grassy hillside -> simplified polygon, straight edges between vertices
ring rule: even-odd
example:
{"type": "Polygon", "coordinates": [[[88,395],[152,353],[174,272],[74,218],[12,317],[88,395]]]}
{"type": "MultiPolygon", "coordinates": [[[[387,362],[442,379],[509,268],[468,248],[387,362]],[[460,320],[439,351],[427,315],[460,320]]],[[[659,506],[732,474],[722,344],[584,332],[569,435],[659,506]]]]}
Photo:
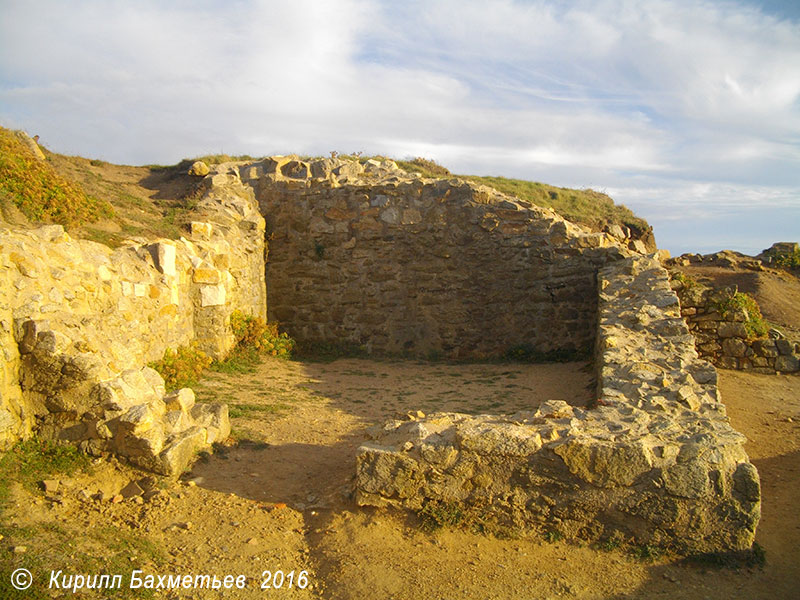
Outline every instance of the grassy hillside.
{"type": "MultiPolygon", "coordinates": [[[[14,132],[0,127],[0,204],[13,204],[28,219],[34,221],[54,222],[70,227],[93,222],[103,217],[113,216],[113,210],[110,204],[106,201],[87,194],[79,184],[61,175],[48,161],[37,158],[32,149],[14,132]]],[[[7,206],[3,212],[9,211],[7,206]]]]}
{"type": "MultiPolygon", "coordinates": [[[[457,175],[457,177],[488,186],[504,193],[544,208],[550,208],[567,220],[586,226],[594,230],[601,230],[611,224],[625,225],[638,234],[648,230],[649,226],[645,220],[638,217],[629,209],[623,205],[617,205],[608,195],[589,189],[582,190],[557,187],[537,182],[501,177],[457,175]]],[[[446,177],[453,176],[448,169],[430,160],[419,158],[410,161],[397,161],[398,166],[409,172],[418,172],[426,177],[446,177]]]]}
{"type": "MultiPolygon", "coordinates": [[[[0,128],[0,207],[12,205],[32,222],[57,222],[69,227],[72,234],[114,246],[131,237],[159,237],[176,238],[181,235],[181,226],[202,191],[200,179],[186,174],[194,159],[186,159],[173,166],[147,166],[137,167],[113,164],[100,160],[56,154],[43,148],[46,160],[39,160],[15,132],[0,128]]],[[[635,237],[649,229],[647,223],[606,195],[590,189],[579,190],[556,187],[540,183],[507,178],[458,175],[463,179],[488,186],[539,206],[552,209],[566,219],[599,231],[611,224],[625,225],[633,230],[635,237]]],[[[432,178],[456,177],[446,168],[430,160],[417,158],[409,161],[395,161],[402,169],[432,178]]],[[[249,156],[212,155],[199,158],[212,165],[233,160],[256,160],[249,156]]],[[[339,157],[366,161],[368,156],[339,157]]]]}

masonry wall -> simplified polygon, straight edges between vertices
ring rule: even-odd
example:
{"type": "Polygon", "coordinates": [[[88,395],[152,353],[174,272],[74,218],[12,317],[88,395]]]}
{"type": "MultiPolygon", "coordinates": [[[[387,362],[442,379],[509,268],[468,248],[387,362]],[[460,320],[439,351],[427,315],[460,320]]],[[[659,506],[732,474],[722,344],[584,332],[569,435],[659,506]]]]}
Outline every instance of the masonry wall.
{"type": "Polygon", "coordinates": [[[328,160],[309,164],[294,160],[269,159],[244,171],[244,179],[255,187],[270,235],[267,275],[270,319],[277,320],[305,348],[321,343],[364,348],[370,353],[461,358],[497,356],[518,345],[539,352],[588,350],[593,342],[596,307],[596,268],[620,252],[613,238],[605,234],[592,234],[568,223],[553,213],[459,180],[425,180],[397,176],[397,171],[382,165],[364,173],[337,173],[328,160]]]}
{"type": "Polygon", "coordinates": [[[717,388],[715,367],[698,358],[665,270],[653,259],[634,256],[600,270],[599,310],[596,366],[598,373],[598,406],[588,409],[551,399],[537,408],[508,415],[470,415],[442,413],[405,421],[393,421],[375,429],[356,455],[355,500],[362,505],[391,505],[419,509],[430,503],[456,504],[484,519],[526,530],[555,531],[568,538],[658,545],[684,553],[717,552],[750,548],[760,516],[760,493],[758,473],[743,450],[745,438],[730,427],[717,388]]]}
{"type": "Polygon", "coordinates": [[[800,372],[800,345],[784,338],[781,333],[773,330],[773,337],[754,338],[748,333],[745,323],[749,319],[745,308],[731,310],[723,315],[719,310],[719,305],[733,297],[738,290],[734,287],[715,289],[673,278],[672,285],[681,301],[681,312],[694,336],[697,350],[700,355],[719,367],[728,369],[745,370],[767,374],[800,372]]]}
{"type": "Polygon", "coordinates": [[[196,408],[189,389],[178,403],[166,397],[162,378],[145,364],[162,357],[166,349],[194,343],[213,357],[221,359],[234,344],[228,317],[234,309],[264,317],[266,310],[263,269],[264,251],[264,225],[251,190],[223,173],[213,177],[184,239],[132,242],[116,250],[89,241],[73,239],[57,224],[27,231],[0,229],[0,339],[4,356],[0,382],[0,442],[5,447],[34,431],[46,436],[73,441],[94,452],[112,451],[153,470],[171,472],[191,456],[192,450],[209,443],[227,429],[227,408],[196,408]]]}

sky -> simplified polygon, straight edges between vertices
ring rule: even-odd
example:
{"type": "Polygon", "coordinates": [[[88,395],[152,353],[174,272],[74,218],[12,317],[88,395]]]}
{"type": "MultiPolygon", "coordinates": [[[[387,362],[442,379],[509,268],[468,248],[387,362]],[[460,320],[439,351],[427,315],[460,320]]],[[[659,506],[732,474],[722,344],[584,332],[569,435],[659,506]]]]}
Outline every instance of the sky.
{"type": "Polygon", "coordinates": [[[754,255],[776,241],[800,241],[800,3],[795,0],[548,0],[325,0],[60,1],[0,0],[0,125],[28,131],[50,150],[125,164],[173,164],[182,159],[210,153],[327,155],[332,151],[434,159],[456,173],[505,176],[603,191],[651,222],[659,246],[675,254],[730,249],[754,255]]]}

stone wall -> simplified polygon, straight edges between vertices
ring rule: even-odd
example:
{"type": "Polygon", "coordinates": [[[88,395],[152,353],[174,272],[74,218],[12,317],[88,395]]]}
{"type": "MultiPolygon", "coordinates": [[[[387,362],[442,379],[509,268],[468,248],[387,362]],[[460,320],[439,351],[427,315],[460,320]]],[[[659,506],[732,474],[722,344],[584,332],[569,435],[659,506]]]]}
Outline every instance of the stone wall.
{"type": "Polygon", "coordinates": [[[271,237],[267,277],[270,319],[279,321],[304,348],[320,343],[365,348],[369,353],[460,358],[497,356],[518,345],[539,352],[588,350],[593,343],[596,308],[595,272],[600,265],[623,254],[623,241],[603,233],[592,233],[564,220],[552,212],[458,179],[436,180],[417,178],[397,169],[393,162],[319,160],[308,163],[292,157],[274,157],[239,169],[243,181],[254,187],[271,237]]]}
{"type": "Polygon", "coordinates": [[[635,543],[665,546],[686,553],[739,550],[751,547],[760,515],[760,491],[758,473],[743,450],[745,438],[730,427],[718,394],[715,367],[699,358],[664,269],[653,259],[634,256],[600,270],[596,364],[598,375],[598,405],[590,409],[569,406],[563,401],[551,400],[536,409],[506,416],[439,414],[417,420],[389,422],[358,450],[356,462],[356,501],[361,505],[395,505],[418,510],[429,502],[456,503],[517,527],[557,531],[568,538],[628,540],[635,543]]]}
{"type": "Polygon", "coordinates": [[[195,343],[214,358],[222,358],[234,343],[228,316],[235,309],[263,317],[267,311],[264,284],[264,223],[250,189],[220,173],[210,183],[185,237],[179,240],[133,241],[116,250],[90,241],[73,239],[57,224],[28,231],[0,229],[0,337],[4,354],[0,395],[0,442],[5,447],[34,431],[46,436],[70,440],[93,452],[113,451],[149,469],[172,474],[179,471],[195,450],[223,437],[229,430],[226,406],[194,406],[192,390],[184,390],[177,396],[165,396],[162,377],[144,365],[163,356],[166,349],[195,343]]]}
{"type": "Polygon", "coordinates": [[[800,343],[789,341],[778,330],[771,330],[769,337],[753,338],[745,327],[749,316],[745,308],[731,310],[722,315],[718,307],[734,296],[738,290],[734,287],[714,289],[676,277],[671,283],[681,302],[681,312],[694,336],[698,353],[718,367],[729,369],[747,370],[767,374],[800,372],[800,343]]]}

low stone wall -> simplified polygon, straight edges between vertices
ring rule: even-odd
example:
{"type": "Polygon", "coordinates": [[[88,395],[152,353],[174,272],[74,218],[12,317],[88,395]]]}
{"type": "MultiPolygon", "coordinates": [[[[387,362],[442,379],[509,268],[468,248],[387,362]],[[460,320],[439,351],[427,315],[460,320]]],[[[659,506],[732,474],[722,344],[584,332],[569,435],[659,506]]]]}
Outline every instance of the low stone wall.
{"type": "Polygon", "coordinates": [[[144,467],[170,475],[180,471],[195,450],[229,435],[226,406],[195,407],[191,390],[183,390],[178,401],[164,394],[164,383],[158,373],[142,365],[162,357],[166,349],[194,343],[213,357],[222,358],[234,343],[228,317],[234,309],[264,317],[266,310],[263,268],[264,224],[251,190],[222,174],[213,178],[184,239],[131,243],[115,250],[93,242],[73,239],[57,224],[28,231],[0,230],[0,341],[4,353],[0,386],[0,444],[5,447],[33,432],[78,443],[91,452],[115,452],[144,467]]]}
{"type": "Polygon", "coordinates": [[[771,337],[754,338],[749,335],[746,326],[748,315],[745,308],[731,310],[726,314],[720,313],[719,306],[738,292],[734,286],[716,290],[675,277],[671,285],[677,292],[681,305],[681,312],[695,338],[697,351],[704,358],[721,368],[744,370],[767,374],[800,372],[800,344],[786,339],[776,330],[771,332],[771,337]]]}
{"type": "Polygon", "coordinates": [[[677,296],[670,289],[667,272],[653,258],[633,257],[603,268],[599,275],[599,321],[597,341],[598,401],[593,409],[574,407],[553,399],[537,409],[506,416],[439,414],[417,420],[390,422],[359,449],[356,461],[355,493],[359,505],[395,505],[419,510],[426,502],[457,503],[518,527],[557,531],[570,539],[625,539],[636,543],[666,546],[685,553],[712,552],[750,548],[760,515],[759,476],[743,450],[745,438],[730,427],[716,385],[716,372],[713,366],[697,357],[692,338],[680,314],[677,296]]]}
{"type": "Polygon", "coordinates": [[[320,343],[363,348],[371,353],[461,358],[497,356],[518,345],[537,352],[589,350],[593,344],[596,309],[595,273],[599,265],[628,252],[622,240],[603,233],[593,233],[567,222],[552,212],[459,179],[437,180],[414,177],[396,168],[393,162],[324,160],[305,162],[292,157],[275,157],[239,168],[242,181],[254,187],[271,236],[267,276],[270,319],[279,321],[304,348],[320,343]]]}

